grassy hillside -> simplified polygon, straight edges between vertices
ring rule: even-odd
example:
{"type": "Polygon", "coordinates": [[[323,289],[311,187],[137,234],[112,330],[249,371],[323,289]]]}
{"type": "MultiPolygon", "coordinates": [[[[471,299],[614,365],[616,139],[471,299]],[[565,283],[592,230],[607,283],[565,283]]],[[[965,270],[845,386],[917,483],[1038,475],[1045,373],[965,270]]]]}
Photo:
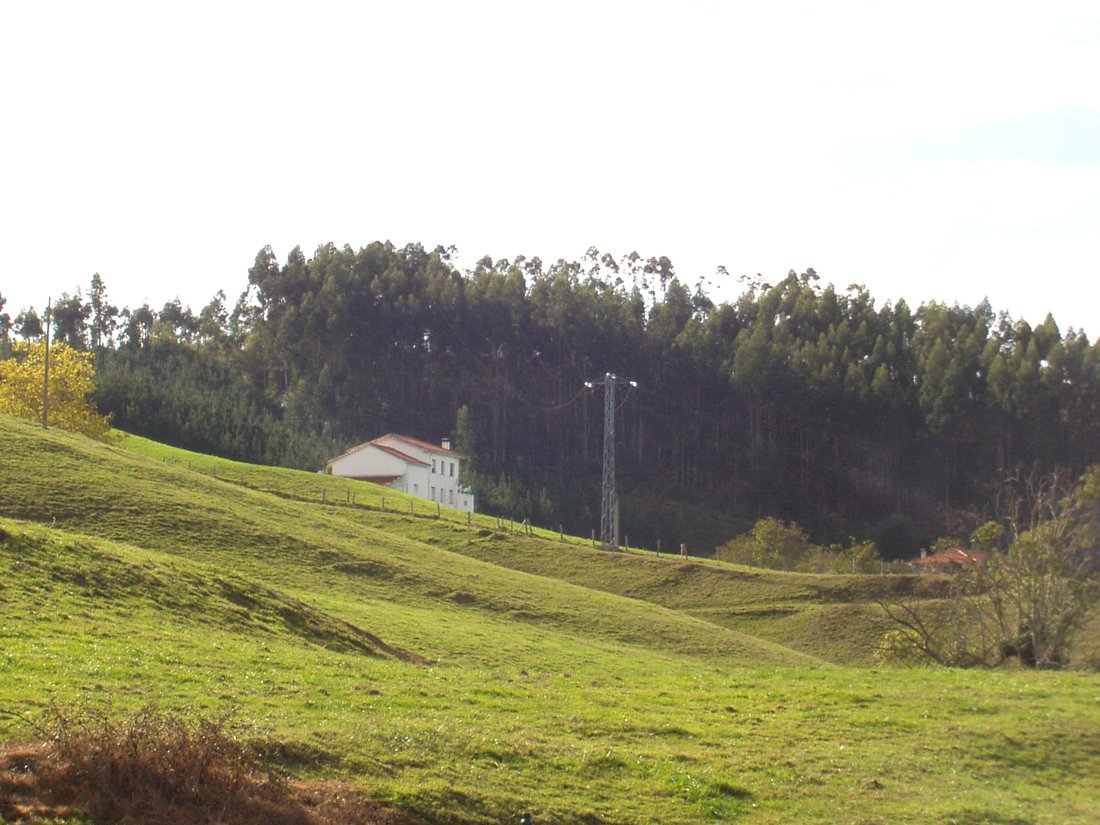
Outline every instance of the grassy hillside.
{"type": "MultiPolygon", "coordinates": [[[[470,627],[426,634],[417,622],[410,626],[389,605],[395,601],[411,608],[455,614],[492,625],[517,619],[545,628],[612,642],[643,642],[648,650],[695,654],[731,662],[764,661],[780,664],[804,664],[808,658],[736,633],[716,633],[699,620],[632,600],[586,591],[559,581],[522,574],[442,550],[440,528],[456,540],[504,541],[479,520],[478,537],[460,523],[407,515],[404,496],[389,495],[399,512],[378,512],[359,506],[322,505],[319,493],[312,501],[297,500],[295,484],[329,488],[350,482],[305,473],[251,468],[225,461],[219,478],[129,451],[52,432],[44,439],[31,427],[21,449],[13,449],[0,458],[0,470],[7,478],[2,514],[50,524],[58,528],[131,543],[224,568],[228,563],[236,573],[354,615],[359,623],[425,657],[440,660],[468,648],[470,627]],[[239,485],[251,470],[255,485],[268,473],[278,495],[239,485]]],[[[468,650],[491,661],[504,661],[511,653],[503,637],[491,651],[468,650]]],[[[381,495],[373,485],[351,483],[362,491],[356,501],[381,495]]]]}
{"type": "Polygon", "coordinates": [[[686,559],[643,552],[593,554],[590,548],[574,545],[549,549],[534,543],[474,542],[456,544],[452,549],[498,565],[563,580],[659,605],[735,630],[746,632],[836,663],[868,665],[887,625],[877,601],[883,597],[931,591],[935,584],[919,576],[850,576],[810,575],[755,569],[698,559],[686,559]]]}
{"type": "MultiPolygon", "coordinates": [[[[34,717],[49,701],[109,703],[120,713],[151,701],[175,711],[232,715],[245,738],[259,740],[299,776],[344,779],[429,822],[497,823],[529,810],[538,822],[653,823],[839,821],[862,822],[1085,822],[1100,817],[1092,783],[1099,767],[1097,675],[874,670],[827,664],[850,655],[843,627],[859,636],[869,580],[778,575],[650,556],[604,553],[551,536],[519,537],[490,519],[408,512],[408,500],[370,485],[198,457],[130,437],[111,447],[0,416],[0,709],[34,717]],[[853,615],[832,633],[824,625],[846,611],[853,615]],[[801,651],[776,643],[797,638],[801,651]],[[738,632],[752,627],[771,641],[738,632]]],[[[0,734],[29,735],[20,721],[0,715],[0,734]]]]}
{"type": "Polygon", "coordinates": [[[356,482],[217,459],[130,436],[123,441],[126,449],[176,467],[184,467],[240,485],[268,490],[291,500],[349,505],[353,497],[358,506],[407,513],[410,503],[423,517],[441,513],[441,519],[400,519],[387,522],[392,531],[400,524],[415,524],[414,534],[422,541],[497,565],[645,601],[777,643],[835,663],[868,664],[887,625],[876,601],[885,595],[917,591],[926,585],[922,577],[812,576],[738,567],[639,552],[624,554],[592,553],[591,542],[537,530],[535,534],[546,541],[515,540],[516,525],[500,525],[493,519],[479,519],[477,531],[453,529],[464,524],[464,514],[356,482]]]}

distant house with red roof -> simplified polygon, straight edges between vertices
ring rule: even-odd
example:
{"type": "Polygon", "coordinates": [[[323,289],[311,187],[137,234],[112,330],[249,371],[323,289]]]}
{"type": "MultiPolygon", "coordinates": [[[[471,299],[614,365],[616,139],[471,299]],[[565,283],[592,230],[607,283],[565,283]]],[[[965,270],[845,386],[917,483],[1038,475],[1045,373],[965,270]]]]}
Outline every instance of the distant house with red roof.
{"type": "Polygon", "coordinates": [[[333,475],[372,482],[444,505],[470,511],[475,509],[475,496],[460,483],[462,464],[467,457],[451,449],[449,439],[443,439],[438,446],[425,441],[397,434],[388,434],[356,446],[327,462],[328,471],[333,475]]]}
{"type": "Polygon", "coordinates": [[[919,558],[913,560],[909,563],[920,572],[935,573],[945,573],[969,565],[980,565],[985,563],[989,556],[988,552],[959,548],[953,548],[929,554],[923,549],[919,558]]]}

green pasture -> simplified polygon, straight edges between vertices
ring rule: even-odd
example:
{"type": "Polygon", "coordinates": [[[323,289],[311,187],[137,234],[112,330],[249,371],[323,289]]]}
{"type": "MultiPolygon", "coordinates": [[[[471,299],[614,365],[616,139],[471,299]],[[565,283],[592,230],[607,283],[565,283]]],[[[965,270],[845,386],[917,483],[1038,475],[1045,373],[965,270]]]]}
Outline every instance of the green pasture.
{"type": "Polygon", "coordinates": [[[105,445],[0,416],[0,735],[33,739],[32,723],[50,703],[106,705],[121,714],[150,703],[166,709],[229,718],[242,739],[254,741],[296,777],[344,779],[428,822],[501,823],[529,810],[537,823],[1055,823],[1100,821],[1100,675],[1086,671],[1055,673],[874,669],[869,655],[882,627],[876,597],[921,584],[903,577],[823,577],[777,573],[644,553],[607,553],[547,531],[530,538],[495,520],[414,502],[371,485],[196,456],[129,436],[105,445]]]}

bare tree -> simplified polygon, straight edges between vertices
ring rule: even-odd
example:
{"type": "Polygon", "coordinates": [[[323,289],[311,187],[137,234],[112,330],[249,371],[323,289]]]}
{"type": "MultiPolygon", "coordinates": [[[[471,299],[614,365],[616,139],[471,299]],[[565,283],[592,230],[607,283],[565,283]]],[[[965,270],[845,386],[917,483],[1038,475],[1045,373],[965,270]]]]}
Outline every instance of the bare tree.
{"type": "Polygon", "coordinates": [[[950,576],[946,598],[935,601],[894,600],[881,605],[896,626],[888,641],[902,656],[914,654],[946,666],[996,666],[1013,657],[1029,668],[1059,668],[1067,664],[1074,635],[1100,601],[1097,554],[1100,513],[1100,467],[1093,467],[1071,491],[1063,479],[1057,475],[1019,474],[1006,480],[998,499],[1010,543],[1004,552],[993,551],[985,564],[964,566],[950,576]]]}

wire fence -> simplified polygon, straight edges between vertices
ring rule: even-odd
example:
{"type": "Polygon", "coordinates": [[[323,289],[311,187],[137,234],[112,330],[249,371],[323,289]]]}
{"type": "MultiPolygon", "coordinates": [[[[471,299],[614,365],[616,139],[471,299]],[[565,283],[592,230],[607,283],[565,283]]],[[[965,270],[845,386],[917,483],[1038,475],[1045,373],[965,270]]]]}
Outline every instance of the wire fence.
{"type": "Polygon", "coordinates": [[[445,522],[464,529],[471,538],[476,531],[481,537],[493,535],[522,536],[557,542],[573,546],[589,546],[595,549],[695,562],[718,563],[715,559],[690,553],[686,543],[675,544],[670,548],[657,541],[654,547],[632,546],[627,534],[619,547],[604,547],[597,538],[597,530],[591,529],[589,537],[567,534],[560,523],[556,528],[535,525],[528,519],[520,520],[457,509],[399,491],[366,482],[326,475],[301,477],[300,472],[277,468],[254,469],[249,465],[240,465],[227,459],[183,460],[165,457],[162,462],[245,489],[273,495],[283,499],[332,507],[352,508],[359,511],[445,522]],[[294,474],[281,485],[273,482],[272,472],[294,474]]]}

